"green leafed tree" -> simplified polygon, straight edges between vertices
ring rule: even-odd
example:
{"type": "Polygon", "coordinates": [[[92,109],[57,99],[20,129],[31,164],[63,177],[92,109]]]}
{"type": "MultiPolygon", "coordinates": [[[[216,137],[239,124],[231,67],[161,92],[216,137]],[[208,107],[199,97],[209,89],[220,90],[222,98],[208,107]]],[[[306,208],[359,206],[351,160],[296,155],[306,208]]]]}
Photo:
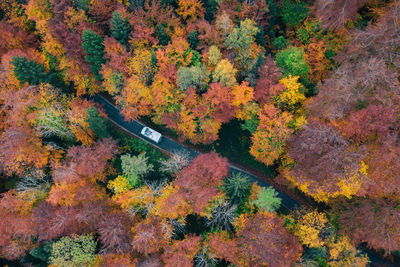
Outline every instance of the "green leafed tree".
{"type": "Polygon", "coordinates": [[[16,56],[12,59],[11,63],[14,67],[14,73],[18,80],[22,83],[28,83],[32,85],[36,85],[46,81],[47,75],[45,68],[43,64],[37,63],[34,59],[29,60],[24,56],[20,57],[16,56]]]}
{"type": "Polygon", "coordinates": [[[276,190],[271,187],[265,188],[266,187],[261,187],[260,191],[258,192],[257,199],[251,202],[251,203],[255,205],[259,208],[263,210],[269,212],[273,212],[280,208],[281,202],[281,198],[278,197],[278,194],[276,190]]]}
{"type": "Polygon", "coordinates": [[[249,49],[251,45],[255,40],[255,36],[260,30],[256,23],[252,20],[248,19],[244,19],[246,20],[240,22],[240,26],[233,29],[226,39],[224,43],[227,48],[234,50],[238,58],[241,65],[242,69],[250,69],[249,63],[250,53],[249,49]]]}
{"type": "Polygon", "coordinates": [[[177,76],[177,83],[178,87],[182,90],[186,90],[190,87],[194,88],[198,91],[202,91],[206,88],[207,84],[205,80],[206,80],[207,76],[206,70],[204,66],[200,65],[201,66],[182,67],[178,69],[177,76]]]}
{"type": "Polygon", "coordinates": [[[99,72],[101,70],[101,66],[105,61],[104,56],[105,54],[104,49],[103,38],[91,30],[84,30],[82,37],[82,46],[84,51],[87,55],[85,58],[90,65],[91,70],[95,75],[96,79],[101,80],[102,78],[99,72]]]}
{"type": "Polygon", "coordinates": [[[159,44],[165,46],[169,43],[171,39],[169,35],[166,32],[163,25],[159,23],[155,28],[154,33],[154,35],[158,38],[159,42],[159,44]]]}
{"type": "Polygon", "coordinates": [[[128,43],[131,33],[131,28],[129,22],[125,19],[117,12],[113,12],[113,15],[111,21],[111,33],[114,38],[123,45],[127,47],[128,47],[128,43]]]}
{"type": "Polygon", "coordinates": [[[105,118],[101,117],[99,112],[96,108],[92,107],[86,109],[87,122],[89,123],[89,127],[95,134],[99,139],[109,138],[110,136],[109,131],[108,133],[107,121],[105,118]]]}
{"type": "Polygon", "coordinates": [[[70,141],[74,139],[74,134],[70,131],[66,117],[66,112],[59,106],[49,106],[39,110],[36,121],[38,128],[42,133],[44,137],[55,136],[67,141],[70,141]]]}
{"type": "Polygon", "coordinates": [[[244,202],[250,194],[251,187],[251,183],[248,177],[248,176],[245,175],[241,173],[235,172],[229,177],[224,180],[224,189],[233,204],[238,204],[238,205],[244,202]]]}
{"type": "Polygon", "coordinates": [[[283,71],[284,76],[290,75],[295,76],[300,76],[303,81],[308,81],[308,74],[310,69],[303,55],[303,49],[296,47],[292,46],[278,52],[276,56],[276,63],[283,71]]]}
{"type": "Polygon", "coordinates": [[[286,24],[291,26],[293,27],[297,26],[300,22],[306,18],[309,10],[305,5],[306,4],[302,1],[288,0],[283,0],[281,6],[281,15],[283,20],[286,24]]]}
{"type": "Polygon", "coordinates": [[[91,235],[73,235],[70,237],[62,237],[58,242],[53,243],[51,252],[50,261],[54,266],[64,267],[83,266],[89,266],[94,262],[95,256],[96,243],[91,235]]]}
{"type": "Polygon", "coordinates": [[[199,44],[199,42],[198,33],[194,30],[192,30],[187,38],[188,43],[190,44],[190,48],[194,50],[196,50],[199,44]]]}
{"type": "Polygon", "coordinates": [[[146,157],[145,153],[144,153],[137,156],[132,156],[128,154],[124,155],[121,156],[121,165],[124,176],[126,177],[128,181],[132,186],[136,186],[140,184],[140,180],[141,176],[153,170],[153,165],[148,163],[148,157],[146,157]]]}

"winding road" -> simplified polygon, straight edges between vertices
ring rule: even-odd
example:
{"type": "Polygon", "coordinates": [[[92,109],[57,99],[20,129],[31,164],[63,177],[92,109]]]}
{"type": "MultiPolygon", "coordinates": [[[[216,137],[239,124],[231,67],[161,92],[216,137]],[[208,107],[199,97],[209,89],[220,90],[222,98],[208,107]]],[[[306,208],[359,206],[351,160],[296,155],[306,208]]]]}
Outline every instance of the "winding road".
{"type": "MultiPolygon", "coordinates": [[[[190,148],[188,148],[180,144],[165,136],[164,135],[159,143],[152,142],[150,139],[145,138],[140,132],[145,125],[136,120],[132,121],[126,121],[118,108],[104,97],[98,94],[97,94],[90,98],[90,99],[101,105],[111,122],[120,128],[134,136],[147,142],[156,148],[161,150],[170,154],[174,153],[178,151],[185,152],[190,155],[190,158],[193,159],[201,153],[190,148]]],[[[400,266],[399,264],[395,264],[387,260],[381,258],[373,252],[363,250],[367,254],[371,261],[371,266],[386,266],[390,267],[395,266],[400,266]]],[[[275,189],[282,200],[281,205],[290,211],[301,207],[300,203],[279,191],[280,190],[275,189]]],[[[271,186],[256,176],[234,165],[230,165],[230,173],[234,173],[238,172],[247,175],[253,181],[264,187],[268,187],[271,186]]]]}

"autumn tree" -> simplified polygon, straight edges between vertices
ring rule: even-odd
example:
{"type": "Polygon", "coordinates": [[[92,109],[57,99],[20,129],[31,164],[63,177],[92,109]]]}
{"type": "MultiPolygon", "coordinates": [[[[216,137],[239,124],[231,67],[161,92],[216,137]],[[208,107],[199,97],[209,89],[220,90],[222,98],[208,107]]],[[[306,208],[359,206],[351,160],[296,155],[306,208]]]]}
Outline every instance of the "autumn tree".
{"type": "Polygon", "coordinates": [[[179,267],[192,266],[193,264],[193,257],[197,254],[200,249],[200,245],[201,237],[199,236],[187,236],[182,240],[176,240],[171,244],[165,247],[165,251],[162,256],[165,266],[175,266],[179,267]]]}
{"type": "Polygon", "coordinates": [[[98,223],[97,229],[97,233],[100,235],[99,239],[102,244],[102,251],[109,253],[128,253],[131,251],[129,227],[131,221],[124,214],[116,212],[117,213],[112,213],[107,216],[102,217],[98,223]]]}
{"type": "Polygon", "coordinates": [[[252,145],[250,149],[250,154],[260,161],[267,165],[270,165],[274,163],[284,151],[287,139],[292,131],[288,128],[288,124],[292,118],[290,114],[286,112],[281,113],[271,104],[265,104],[262,110],[260,108],[259,117],[260,121],[257,130],[253,134],[252,139],[252,145]]]}
{"type": "Polygon", "coordinates": [[[200,214],[204,213],[204,209],[209,203],[218,193],[217,185],[219,185],[222,180],[228,173],[227,160],[219,156],[215,152],[201,155],[195,158],[192,163],[181,171],[173,184],[178,187],[179,192],[192,208],[195,213],[200,214]]]}
{"type": "Polygon", "coordinates": [[[226,59],[222,59],[216,66],[214,71],[212,75],[213,79],[211,80],[214,82],[219,82],[224,86],[232,87],[233,86],[237,83],[235,75],[236,75],[237,71],[234,67],[230,62],[230,61],[226,59]]]}
{"type": "Polygon", "coordinates": [[[385,136],[390,132],[390,128],[393,127],[395,122],[394,117],[394,112],[393,108],[389,107],[381,106],[377,106],[372,104],[367,107],[363,109],[354,112],[349,115],[346,125],[343,127],[343,131],[346,136],[358,142],[363,142],[380,137],[381,138],[385,136]]]}
{"type": "Polygon", "coordinates": [[[262,66],[259,71],[259,78],[255,87],[255,99],[262,105],[271,100],[271,97],[278,95],[284,90],[284,85],[278,81],[282,78],[282,74],[274,61],[269,55],[265,60],[262,66]]]}
{"type": "Polygon", "coordinates": [[[224,43],[227,48],[234,50],[238,57],[242,70],[246,70],[250,69],[251,65],[249,62],[252,52],[251,46],[255,40],[255,35],[258,33],[259,29],[256,25],[255,22],[249,19],[240,22],[240,26],[233,29],[226,38],[224,43]]]}
{"type": "Polygon", "coordinates": [[[351,148],[350,144],[336,131],[327,125],[314,121],[307,125],[298,133],[289,140],[289,154],[292,159],[296,161],[296,165],[287,177],[291,181],[297,185],[302,191],[313,196],[317,201],[328,201],[328,199],[340,196],[350,197],[358,193],[366,177],[367,167],[365,163],[361,161],[359,153],[351,148]]]}
{"type": "Polygon", "coordinates": [[[190,21],[194,21],[199,18],[203,18],[204,16],[204,8],[202,2],[198,0],[179,0],[178,3],[178,7],[176,11],[178,15],[179,15],[184,19],[190,21]]]}
{"type": "Polygon", "coordinates": [[[244,215],[242,214],[235,222],[237,240],[240,252],[241,260],[241,265],[246,266],[264,265],[273,266],[289,266],[295,262],[300,257],[302,249],[295,237],[287,232],[283,227],[283,220],[271,213],[259,211],[253,217],[248,214],[244,215]]]}
{"type": "Polygon", "coordinates": [[[177,76],[177,84],[179,88],[183,90],[187,90],[190,86],[191,87],[195,88],[197,92],[202,92],[206,91],[207,83],[206,84],[208,76],[205,67],[200,65],[201,66],[182,67],[178,69],[177,76]]]}
{"type": "Polygon", "coordinates": [[[104,57],[105,53],[104,51],[103,38],[91,30],[84,30],[82,37],[82,47],[86,55],[85,59],[90,65],[91,70],[98,80],[102,79],[99,73],[101,69],[101,64],[105,63],[104,57]]]}
{"type": "Polygon", "coordinates": [[[352,1],[336,0],[332,1],[322,0],[318,0],[314,2],[314,7],[316,15],[326,28],[337,29],[344,27],[346,22],[350,20],[355,21],[357,17],[357,13],[359,8],[363,6],[368,1],[364,0],[356,0],[352,1]]]}
{"type": "Polygon", "coordinates": [[[121,16],[119,12],[113,12],[113,15],[111,21],[111,35],[118,41],[123,45],[127,47],[128,46],[128,42],[131,34],[131,28],[128,21],[121,16]]]}
{"type": "Polygon", "coordinates": [[[141,222],[132,228],[132,232],[135,234],[131,242],[133,248],[139,252],[145,255],[158,252],[161,248],[166,247],[169,241],[170,237],[172,231],[161,218],[154,216],[148,216],[145,220],[141,222]]]}
{"type": "Polygon", "coordinates": [[[0,204],[0,209],[2,216],[2,220],[0,220],[0,255],[10,260],[14,260],[19,258],[26,254],[27,250],[33,249],[33,244],[32,239],[36,234],[30,215],[32,208],[32,203],[25,199],[22,194],[18,193],[14,190],[11,190],[1,195],[0,204]]]}
{"type": "Polygon", "coordinates": [[[367,242],[369,246],[375,249],[384,249],[386,254],[399,249],[400,242],[399,227],[400,213],[398,209],[398,203],[387,199],[379,199],[375,200],[369,199],[360,199],[352,202],[346,202],[339,206],[335,209],[338,215],[343,231],[350,236],[355,243],[367,242]]]}

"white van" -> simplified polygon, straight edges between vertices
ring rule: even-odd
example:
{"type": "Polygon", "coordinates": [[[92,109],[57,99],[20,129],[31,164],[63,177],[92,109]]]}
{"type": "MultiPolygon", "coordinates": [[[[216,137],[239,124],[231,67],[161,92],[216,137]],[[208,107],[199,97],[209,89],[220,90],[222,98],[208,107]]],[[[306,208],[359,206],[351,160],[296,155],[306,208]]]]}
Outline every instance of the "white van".
{"type": "Polygon", "coordinates": [[[146,137],[155,142],[158,143],[161,141],[162,135],[158,132],[148,127],[144,127],[141,131],[141,134],[146,137]]]}

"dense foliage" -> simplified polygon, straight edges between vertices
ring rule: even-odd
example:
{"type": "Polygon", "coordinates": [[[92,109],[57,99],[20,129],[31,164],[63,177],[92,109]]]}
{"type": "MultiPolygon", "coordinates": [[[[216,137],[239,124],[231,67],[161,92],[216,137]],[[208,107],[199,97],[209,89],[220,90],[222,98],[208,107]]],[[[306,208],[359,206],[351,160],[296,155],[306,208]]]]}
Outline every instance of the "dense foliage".
{"type": "Polygon", "coordinates": [[[290,0],[221,1],[209,0],[26,0],[3,0],[0,6],[0,264],[35,266],[341,266],[367,266],[369,258],[355,247],[362,243],[391,259],[400,252],[400,74],[400,1],[290,0]],[[109,121],[102,107],[88,99],[95,94],[102,94],[117,106],[126,120],[141,119],[184,144],[195,146],[205,152],[194,158],[180,151],[167,155],[119,130],[109,121]],[[279,175],[279,179],[268,178],[270,182],[308,206],[318,205],[318,209],[305,208],[294,211],[286,210],[275,188],[252,184],[250,178],[240,172],[229,172],[229,161],[266,167],[279,175]],[[220,154],[221,147],[231,149],[220,154]]]}

